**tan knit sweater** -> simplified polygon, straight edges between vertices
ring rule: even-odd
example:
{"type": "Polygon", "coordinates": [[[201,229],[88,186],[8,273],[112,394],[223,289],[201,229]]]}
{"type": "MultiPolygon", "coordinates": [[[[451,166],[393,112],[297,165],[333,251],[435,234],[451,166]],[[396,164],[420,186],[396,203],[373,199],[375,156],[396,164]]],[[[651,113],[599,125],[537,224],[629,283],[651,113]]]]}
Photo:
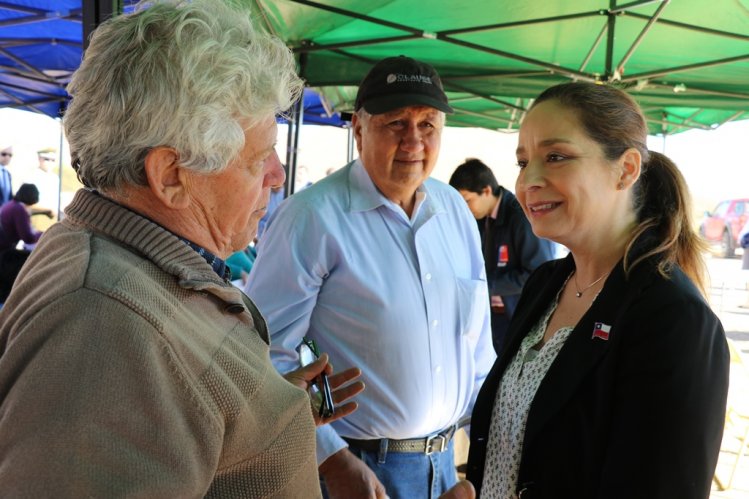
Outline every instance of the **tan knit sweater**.
{"type": "Polygon", "coordinates": [[[155,224],[91,192],[81,190],[66,211],[67,218],[47,231],[21,273],[0,317],[0,490],[3,497],[247,497],[320,497],[315,458],[314,425],[306,393],[286,382],[270,364],[266,324],[250,300],[235,288],[221,280],[195,251],[155,224]]]}

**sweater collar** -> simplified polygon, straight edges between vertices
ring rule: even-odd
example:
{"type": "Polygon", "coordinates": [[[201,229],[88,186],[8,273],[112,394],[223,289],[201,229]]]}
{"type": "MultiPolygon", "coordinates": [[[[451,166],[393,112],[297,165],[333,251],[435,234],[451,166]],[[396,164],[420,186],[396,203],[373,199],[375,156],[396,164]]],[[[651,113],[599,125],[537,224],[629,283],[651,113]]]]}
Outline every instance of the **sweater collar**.
{"type": "Polygon", "coordinates": [[[216,273],[206,259],[177,236],[149,219],[110,200],[89,189],[80,189],[65,211],[69,223],[87,226],[96,231],[117,240],[143,255],[166,272],[188,281],[206,281],[216,283],[224,283],[223,279],[216,273]]]}

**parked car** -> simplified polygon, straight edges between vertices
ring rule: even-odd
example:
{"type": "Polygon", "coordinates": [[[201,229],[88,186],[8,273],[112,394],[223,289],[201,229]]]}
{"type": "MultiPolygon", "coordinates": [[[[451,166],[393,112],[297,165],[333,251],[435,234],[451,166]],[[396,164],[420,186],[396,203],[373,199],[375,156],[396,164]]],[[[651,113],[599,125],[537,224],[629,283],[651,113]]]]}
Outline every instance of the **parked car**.
{"type": "Polygon", "coordinates": [[[700,227],[700,234],[712,245],[717,246],[718,250],[723,257],[730,257],[734,256],[735,250],[738,247],[737,238],[741,230],[749,217],[749,199],[733,199],[720,202],[712,212],[705,212],[705,218],[700,227]]]}

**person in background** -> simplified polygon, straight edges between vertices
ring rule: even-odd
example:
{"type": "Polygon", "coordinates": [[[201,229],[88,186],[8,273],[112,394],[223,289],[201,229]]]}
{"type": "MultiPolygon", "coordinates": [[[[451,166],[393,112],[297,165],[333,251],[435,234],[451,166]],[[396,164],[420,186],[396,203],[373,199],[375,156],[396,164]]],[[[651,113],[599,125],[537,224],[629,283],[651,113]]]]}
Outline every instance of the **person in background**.
{"type": "MultiPolygon", "coordinates": [[[[37,242],[43,232],[32,229],[31,221],[32,206],[39,201],[39,192],[34,184],[22,184],[10,202],[5,204],[0,210],[0,251],[15,248],[20,240],[29,245],[37,242]]],[[[50,218],[53,216],[51,210],[42,212],[50,218]]]]}
{"type": "Polygon", "coordinates": [[[38,207],[43,210],[49,210],[56,216],[58,211],[60,183],[60,177],[52,171],[57,161],[56,149],[52,148],[45,148],[37,151],[38,165],[24,176],[24,182],[36,185],[39,190],[39,200],[38,207]]]}
{"type": "Polygon", "coordinates": [[[516,198],[511,192],[499,185],[494,174],[489,167],[478,159],[470,159],[457,167],[448,183],[459,191],[477,222],[481,238],[492,311],[491,320],[493,344],[497,355],[501,353],[509,325],[524,285],[533,270],[541,264],[554,258],[554,243],[537,237],[533,234],[530,224],[516,198]]]}
{"type": "Polygon", "coordinates": [[[283,185],[281,186],[277,186],[271,189],[270,198],[267,206],[265,215],[260,219],[258,226],[258,233],[256,239],[259,241],[263,234],[269,218],[276,210],[285,197],[285,189],[283,185]]]}
{"type": "Polygon", "coordinates": [[[314,339],[337,367],[360,366],[368,389],[361,395],[358,412],[318,431],[317,450],[319,468],[328,497],[349,499],[387,496],[395,498],[435,497],[456,482],[452,437],[460,419],[469,413],[475,396],[495,357],[492,347],[486,281],[478,231],[468,208],[455,190],[429,177],[437,161],[446,112],[451,112],[437,72],[429,65],[404,56],[384,59],[374,66],[359,85],[352,125],[360,158],[284,201],[271,219],[258,247],[258,256],[248,281],[247,291],[269,322],[272,361],[284,373],[297,364],[296,347],[304,336],[314,339]]]}
{"type": "Polygon", "coordinates": [[[73,98],[63,120],[76,170],[85,188],[77,192],[62,221],[49,228],[25,264],[0,314],[0,436],[1,447],[0,488],[4,497],[321,497],[315,455],[315,426],[347,415],[357,407],[354,402],[341,403],[363,389],[355,368],[333,375],[326,355],[281,377],[270,362],[267,325],[252,301],[228,282],[224,259],[253,239],[272,187],[283,184],[286,176],[275,152],[277,112],[286,109],[303,90],[292,55],[282,42],[253,27],[250,12],[234,10],[219,0],[195,0],[191,2],[152,2],[143,10],[109,19],[95,30],[83,60],[67,88],[73,98]],[[321,372],[327,372],[337,408],[334,416],[320,419],[307,390],[321,372]]]}
{"type": "Polygon", "coordinates": [[[27,250],[20,250],[13,249],[0,252],[0,309],[4,304],[11,291],[16,278],[27,259],[29,254],[27,250]]]}
{"type": "Polygon", "coordinates": [[[647,124],[641,110],[628,94],[611,86],[579,82],[550,87],[534,101],[521,126],[518,138],[516,195],[537,236],[557,241],[571,250],[567,258],[542,264],[527,281],[510,326],[507,346],[483,386],[473,413],[467,476],[482,498],[532,497],[700,499],[708,498],[721,443],[728,383],[729,355],[723,327],[704,299],[702,242],[692,228],[688,190],[679,170],[666,156],[647,150],[647,124]]]}
{"type": "Polygon", "coordinates": [[[255,246],[251,243],[250,245],[239,251],[233,253],[226,259],[226,263],[231,273],[232,283],[239,288],[243,289],[252,267],[256,258],[255,246]]]}
{"type": "Polygon", "coordinates": [[[310,174],[309,169],[305,165],[301,165],[297,167],[295,174],[295,180],[294,193],[299,192],[307,188],[313,184],[310,174]]]}
{"type": "Polygon", "coordinates": [[[13,196],[12,177],[7,168],[13,156],[13,147],[9,145],[7,146],[0,146],[0,207],[11,200],[13,196]]]}
{"type": "MultiPolygon", "coordinates": [[[[0,304],[4,303],[8,296],[19,272],[42,233],[33,229],[30,222],[31,206],[38,202],[39,192],[33,184],[22,184],[11,201],[0,207],[0,304]],[[25,244],[23,249],[17,249],[18,242],[22,240],[25,244]]],[[[51,212],[46,212],[47,217],[52,217],[51,212]]]]}
{"type": "Polygon", "coordinates": [[[232,279],[232,283],[238,287],[243,289],[246,283],[257,255],[256,246],[258,240],[264,231],[268,219],[272,214],[284,198],[284,185],[271,187],[269,200],[265,209],[265,213],[258,223],[257,235],[247,247],[230,255],[226,261],[227,265],[231,271],[232,279]]]}
{"type": "MultiPolygon", "coordinates": [[[[737,246],[742,248],[743,251],[741,268],[742,272],[745,276],[749,276],[749,222],[748,220],[740,231],[737,237],[737,246]]],[[[739,305],[740,308],[749,308],[749,277],[747,277],[746,281],[747,297],[744,303],[739,305]]]]}

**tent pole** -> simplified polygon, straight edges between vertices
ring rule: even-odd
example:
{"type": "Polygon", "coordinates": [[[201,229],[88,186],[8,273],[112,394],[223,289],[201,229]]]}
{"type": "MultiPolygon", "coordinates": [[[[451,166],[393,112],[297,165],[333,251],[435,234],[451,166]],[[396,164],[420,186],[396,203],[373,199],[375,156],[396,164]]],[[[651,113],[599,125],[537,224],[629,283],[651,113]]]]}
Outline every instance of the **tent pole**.
{"type": "Polygon", "coordinates": [[[354,140],[353,129],[350,125],[347,129],[347,164],[353,161],[354,149],[354,140]]]}
{"type": "Polygon", "coordinates": [[[83,39],[84,51],[87,49],[91,33],[104,21],[114,15],[120,14],[123,10],[123,5],[122,0],[82,0],[83,34],[83,39]]]}
{"type": "Polygon", "coordinates": [[[288,122],[287,145],[286,166],[285,164],[286,176],[286,181],[285,198],[294,193],[297,165],[299,138],[299,132],[303,118],[303,95],[300,95],[299,99],[293,104],[291,116],[288,122]]]}
{"type": "Polygon", "coordinates": [[[613,75],[613,57],[615,34],[615,16],[612,12],[616,10],[616,0],[610,0],[607,27],[607,37],[604,80],[609,82],[613,75]]]}
{"type": "MultiPolygon", "coordinates": [[[[287,159],[285,168],[287,175],[285,196],[289,196],[293,194],[295,185],[297,165],[299,141],[299,135],[303,121],[304,109],[304,96],[302,92],[292,107],[292,114],[288,129],[287,142],[287,159]]],[[[301,53],[299,59],[300,70],[298,75],[303,79],[305,74],[308,56],[306,53],[301,53]]]]}
{"type": "Polygon", "coordinates": [[[644,38],[652,28],[659,18],[666,6],[669,4],[670,0],[663,0],[656,11],[648,21],[646,25],[640,33],[622,58],[616,69],[616,73],[621,77],[624,72],[626,64],[640,44],[644,38]]]}
{"type": "Polygon", "coordinates": [[[667,117],[666,113],[662,113],[662,117],[663,121],[661,125],[662,139],[662,148],[661,152],[664,156],[666,153],[666,136],[668,132],[667,121],[667,117]]]}
{"type": "Polygon", "coordinates": [[[58,172],[58,188],[57,197],[56,216],[58,221],[62,220],[61,205],[62,186],[63,172],[63,140],[64,138],[62,120],[59,118],[54,119],[58,122],[59,128],[59,139],[58,172]]]}
{"type": "MultiPolygon", "coordinates": [[[[739,39],[745,41],[749,39],[749,35],[741,33],[736,33],[718,30],[700,26],[693,25],[661,18],[657,22],[662,25],[667,25],[692,31],[729,38],[739,39]]],[[[628,17],[638,18],[647,20],[650,16],[630,11],[626,13],[628,17]]]]}
{"type": "Polygon", "coordinates": [[[642,79],[647,79],[665,76],[672,76],[673,73],[686,71],[694,69],[698,69],[738,62],[749,60],[749,54],[740,54],[742,55],[715,60],[708,61],[680,66],[665,68],[660,70],[650,71],[630,75],[620,81],[624,82],[635,81],[642,79]]]}

